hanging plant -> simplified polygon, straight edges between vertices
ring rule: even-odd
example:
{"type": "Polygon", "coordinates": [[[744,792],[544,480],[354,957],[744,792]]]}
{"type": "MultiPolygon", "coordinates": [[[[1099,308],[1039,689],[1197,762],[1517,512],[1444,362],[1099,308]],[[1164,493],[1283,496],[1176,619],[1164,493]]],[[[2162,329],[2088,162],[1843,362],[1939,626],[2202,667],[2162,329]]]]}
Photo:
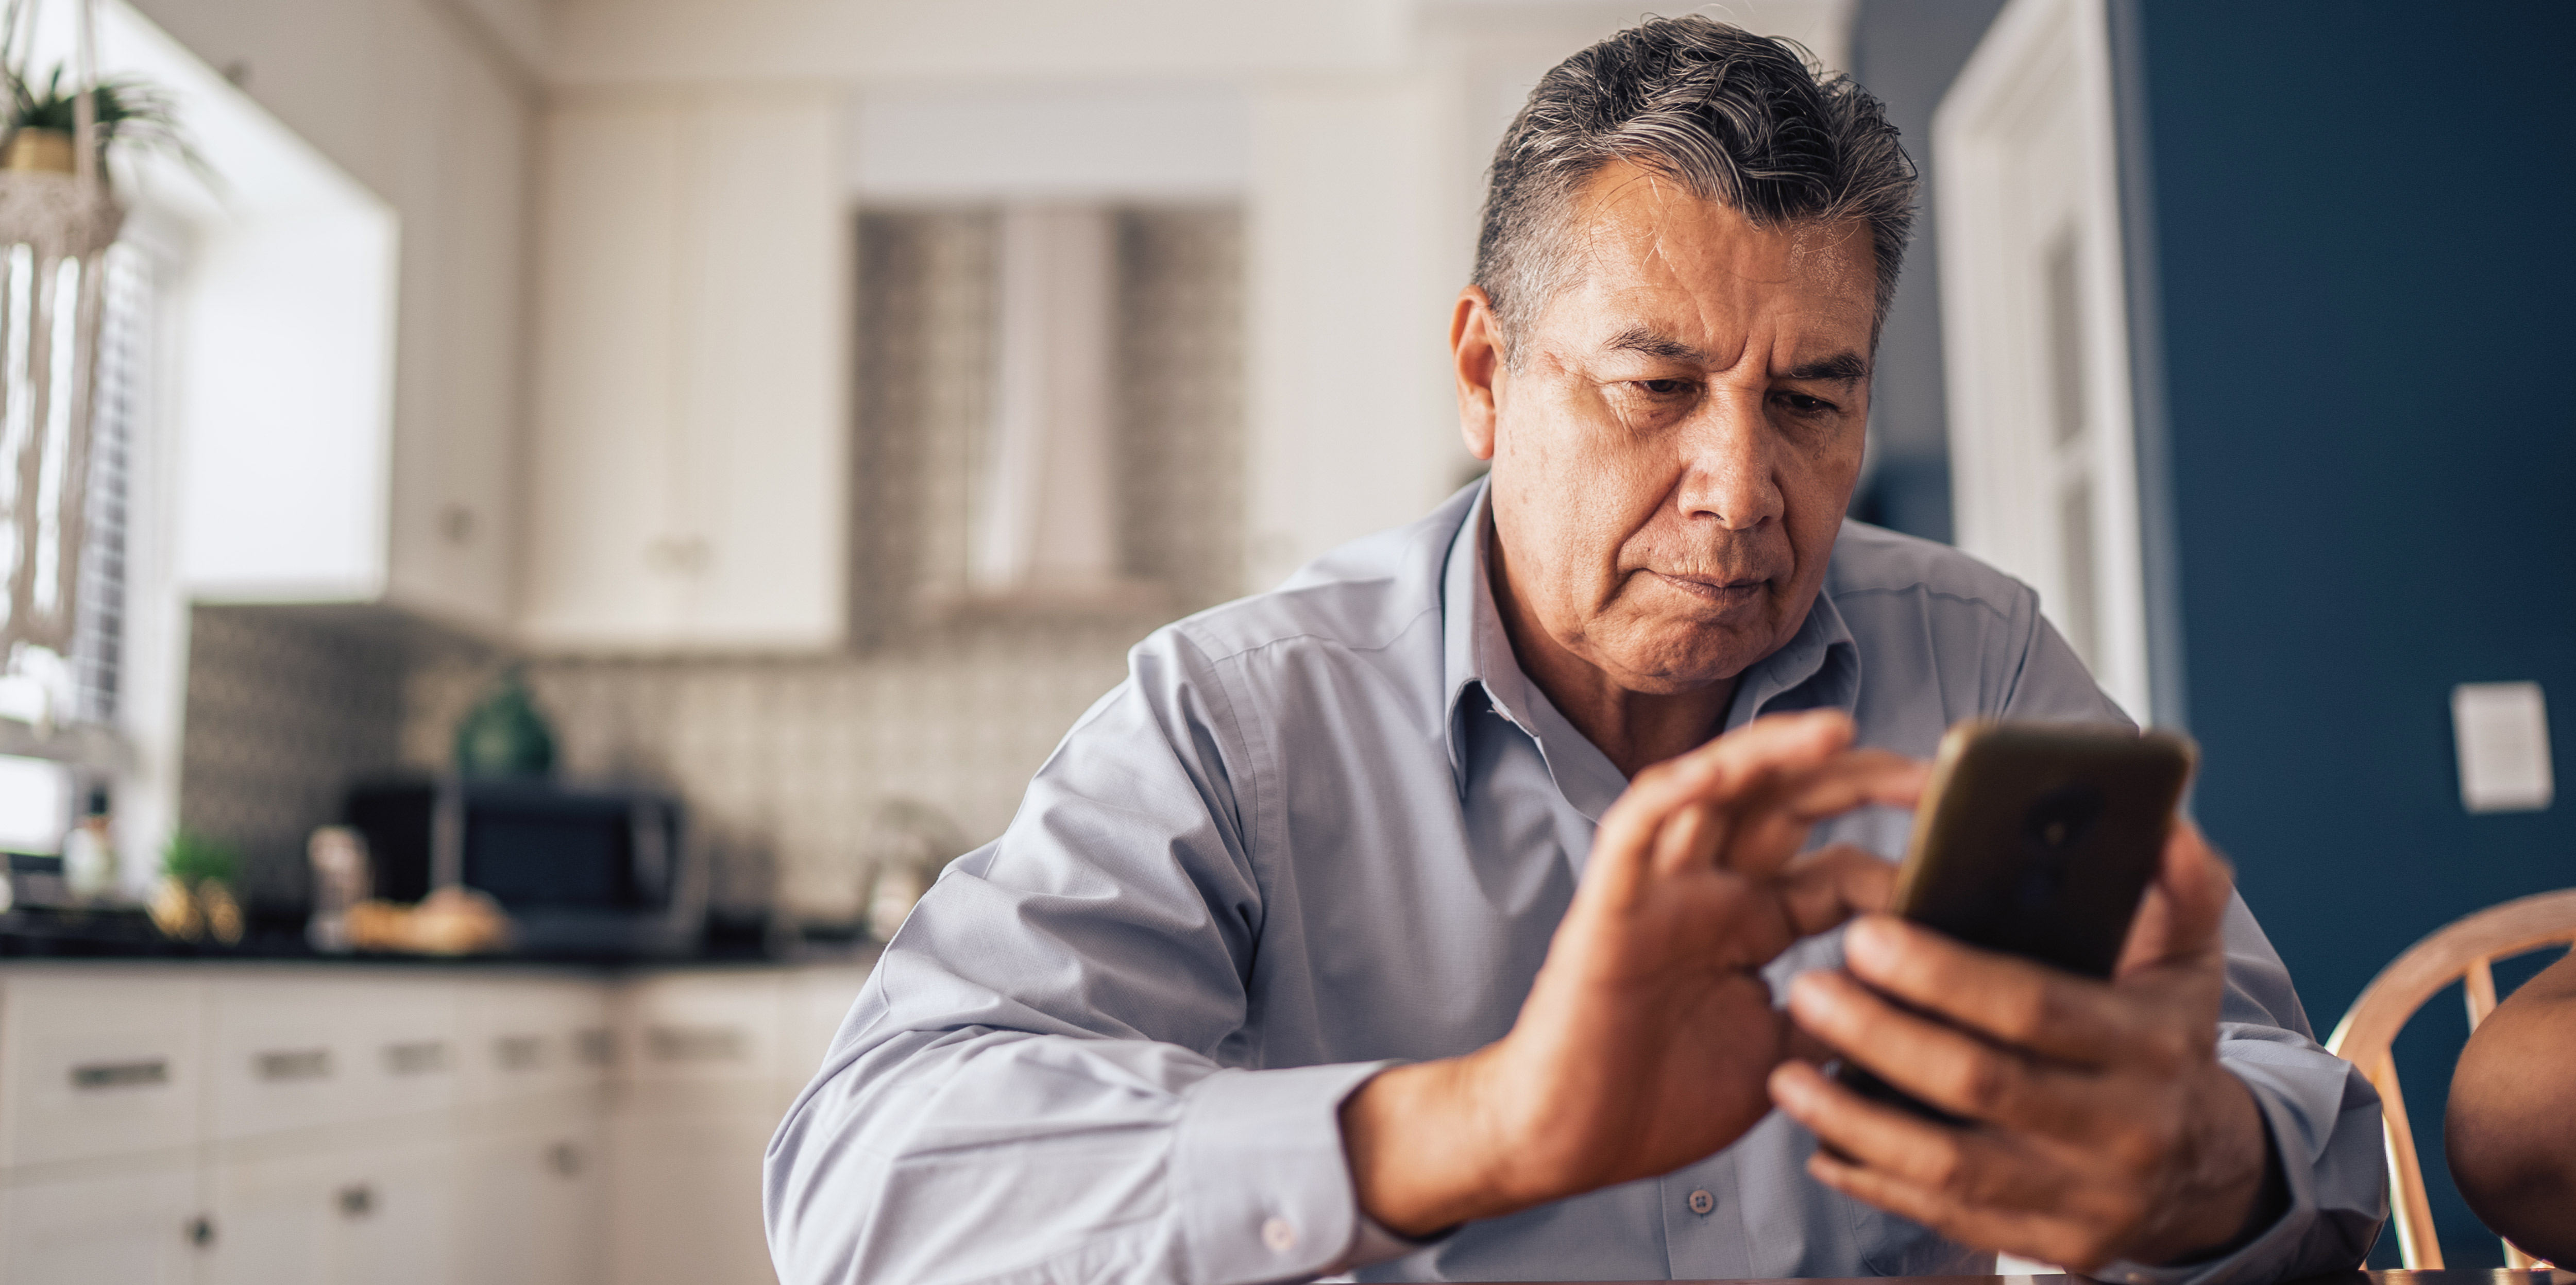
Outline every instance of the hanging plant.
{"type": "MultiPolygon", "coordinates": [[[[0,146],[0,169],[76,173],[75,137],[79,112],[78,91],[64,87],[65,67],[57,63],[39,88],[16,67],[6,68],[8,96],[7,142],[0,146]]],[[[177,157],[202,175],[207,169],[179,126],[174,101],[167,91],[138,77],[103,78],[90,93],[101,170],[110,149],[122,144],[138,150],[159,151],[177,157]]]]}
{"type": "Polygon", "coordinates": [[[0,71],[8,82],[9,137],[0,147],[0,327],[0,662],[17,669],[29,648],[65,655],[71,651],[86,534],[92,416],[107,253],[119,237],[125,215],[106,183],[103,158],[111,141],[176,148],[190,158],[165,94],[137,81],[102,82],[95,69],[95,0],[72,0],[78,51],[68,91],[58,64],[39,90],[27,77],[36,0],[9,0],[0,15],[0,71]]]}

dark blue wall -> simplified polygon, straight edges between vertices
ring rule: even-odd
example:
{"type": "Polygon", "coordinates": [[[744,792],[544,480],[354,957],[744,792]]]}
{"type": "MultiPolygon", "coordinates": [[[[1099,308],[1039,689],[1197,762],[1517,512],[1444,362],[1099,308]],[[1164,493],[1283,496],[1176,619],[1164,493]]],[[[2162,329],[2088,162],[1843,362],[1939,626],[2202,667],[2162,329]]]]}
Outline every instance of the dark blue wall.
{"type": "MultiPolygon", "coordinates": [[[[2294,972],[2321,1037],[2379,967],[2422,933],[2488,903],[2576,883],[2576,645],[2576,422],[2565,385],[2576,364],[2576,272],[2567,241],[2576,224],[2576,4],[2137,1],[2128,13],[2147,158],[2188,718],[2206,753],[2197,815],[2240,865],[2242,888],[2294,972]],[[2453,683],[2536,678],[2553,704],[2553,753],[2564,791],[2549,812],[2471,817],[2460,806],[2447,701],[2453,683]]],[[[2441,998],[2400,1047],[2400,1064],[2452,1266],[2498,1265],[2501,1257],[2440,1174],[2440,1113],[2464,1025],[2454,997],[2441,998]]]]}

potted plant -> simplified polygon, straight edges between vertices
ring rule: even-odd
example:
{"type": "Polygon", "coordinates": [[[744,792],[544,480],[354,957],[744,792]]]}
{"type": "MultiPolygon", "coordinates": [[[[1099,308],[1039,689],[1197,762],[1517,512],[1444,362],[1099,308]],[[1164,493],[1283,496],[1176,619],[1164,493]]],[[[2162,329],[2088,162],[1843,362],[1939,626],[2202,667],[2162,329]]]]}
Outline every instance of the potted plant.
{"type": "MultiPolygon", "coordinates": [[[[9,99],[6,144],[0,144],[0,170],[70,173],[77,171],[75,138],[79,92],[64,85],[65,68],[57,63],[40,86],[14,67],[7,72],[9,99]]],[[[202,172],[203,165],[178,126],[173,101],[166,91],[145,81],[131,77],[102,79],[91,92],[101,170],[110,147],[121,143],[168,151],[202,172]]]]}
{"type": "Polygon", "coordinates": [[[230,844],[184,828],[173,833],[163,853],[162,874],[148,907],[151,919],[166,937],[191,943],[209,937],[225,946],[238,943],[244,931],[243,914],[230,886],[240,871],[240,855],[230,844]]]}

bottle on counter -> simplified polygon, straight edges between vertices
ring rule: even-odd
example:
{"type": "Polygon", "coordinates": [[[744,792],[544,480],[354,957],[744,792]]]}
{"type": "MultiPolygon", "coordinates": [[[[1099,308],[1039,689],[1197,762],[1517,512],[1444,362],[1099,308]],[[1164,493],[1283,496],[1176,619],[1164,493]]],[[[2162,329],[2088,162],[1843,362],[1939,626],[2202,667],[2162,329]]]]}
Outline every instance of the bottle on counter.
{"type": "Polygon", "coordinates": [[[312,876],[312,912],[307,928],[307,941],[315,951],[327,953],[347,953],[354,948],[349,927],[349,912],[371,895],[371,869],[364,836],[353,827],[334,825],[317,828],[309,838],[308,853],[312,876]]]}
{"type": "Polygon", "coordinates": [[[91,790],[84,818],[65,835],[62,850],[63,874],[69,892],[77,901],[90,902],[108,899],[118,888],[118,870],[110,817],[108,792],[104,787],[91,790]]]}

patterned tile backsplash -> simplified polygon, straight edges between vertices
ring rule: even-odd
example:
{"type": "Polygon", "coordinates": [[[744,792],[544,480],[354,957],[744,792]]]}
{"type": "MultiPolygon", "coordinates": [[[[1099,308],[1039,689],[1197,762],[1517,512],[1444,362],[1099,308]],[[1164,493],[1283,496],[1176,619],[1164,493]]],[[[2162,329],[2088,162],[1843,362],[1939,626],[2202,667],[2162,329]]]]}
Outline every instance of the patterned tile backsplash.
{"type": "MultiPolygon", "coordinates": [[[[799,660],[540,660],[525,669],[532,693],[557,733],[559,761],[568,778],[659,783],[679,788],[692,807],[695,832],[715,860],[717,905],[748,908],[776,899],[801,917],[841,923],[858,918],[871,853],[885,843],[878,820],[893,804],[924,803],[950,820],[962,851],[1005,827],[1028,779],[1083,710],[1124,676],[1124,651],[1152,622],[1094,622],[1037,629],[970,628],[887,647],[863,657],[799,660]]],[[[411,675],[401,758],[420,767],[444,762],[455,722],[486,691],[498,668],[488,663],[423,666],[411,675]]]]}
{"type": "Polygon", "coordinates": [[[190,670],[181,809],[184,824],[241,843],[251,863],[246,888],[261,904],[284,910],[304,900],[304,836],[332,818],[349,779],[395,767],[433,771],[448,763],[456,723],[514,658],[555,732],[566,778],[651,783],[678,790],[714,860],[716,904],[743,912],[774,904],[807,921],[846,923],[859,918],[872,854],[918,838],[927,818],[953,856],[1005,827],[1031,775],[1081,712],[1123,677],[1125,649],[1164,619],[1242,592],[1241,221],[1232,209],[1133,210],[1119,213],[1118,461],[1123,569],[1170,591],[1159,614],[925,610],[962,563],[964,511],[991,379],[992,212],[964,209],[873,213],[859,219],[860,296],[852,645],[845,653],[794,657],[507,656],[419,631],[408,639],[381,622],[269,608],[197,608],[190,670]]]}
{"type": "Polygon", "coordinates": [[[354,628],[347,620],[307,609],[200,605],[192,610],[181,757],[179,815],[184,826],[238,845],[246,859],[241,890],[255,906],[297,905],[306,899],[305,843],[313,827],[336,818],[347,780],[393,768],[400,762],[409,649],[379,629],[354,628]]]}

